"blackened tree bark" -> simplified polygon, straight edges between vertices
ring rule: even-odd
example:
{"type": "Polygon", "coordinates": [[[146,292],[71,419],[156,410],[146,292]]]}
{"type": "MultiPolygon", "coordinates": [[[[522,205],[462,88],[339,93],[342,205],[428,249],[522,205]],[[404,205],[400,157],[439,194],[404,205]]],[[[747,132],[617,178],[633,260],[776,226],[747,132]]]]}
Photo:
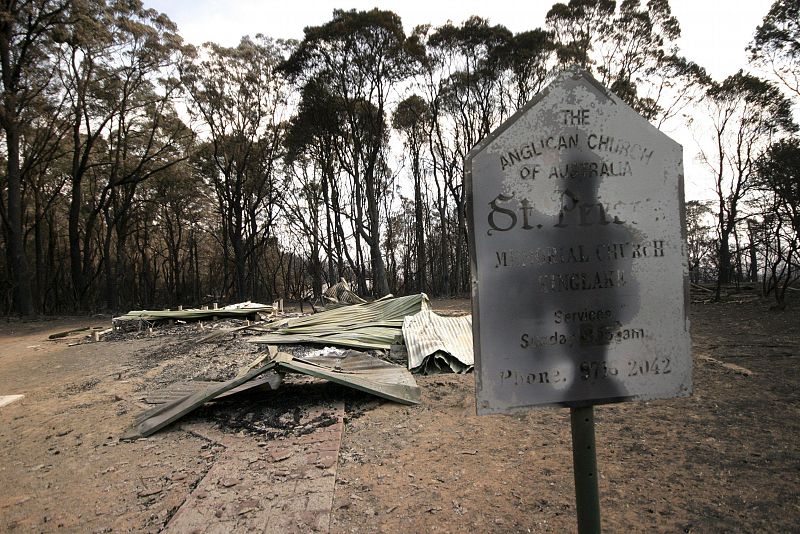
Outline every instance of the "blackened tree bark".
{"type": "Polygon", "coordinates": [[[714,174],[717,199],[718,269],[716,299],[720,298],[721,286],[731,281],[732,267],[730,241],[737,223],[741,221],[740,204],[755,189],[756,159],[771,136],[782,131],[795,131],[797,127],[792,120],[791,104],[772,84],[740,71],[718,84],[712,84],[707,92],[708,114],[711,122],[715,145],[713,151],[701,151],[701,159],[714,174]]]}
{"type": "Polygon", "coordinates": [[[204,55],[190,54],[182,67],[182,79],[191,97],[192,111],[204,124],[209,131],[209,142],[204,148],[207,164],[204,168],[208,179],[213,185],[224,234],[223,251],[230,252],[233,265],[233,297],[242,302],[253,288],[247,281],[255,281],[258,276],[256,261],[260,250],[268,244],[271,236],[271,228],[282,193],[276,182],[278,178],[276,163],[282,155],[285,105],[286,96],[284,82],[275,72],[275,68],[282,59],[282,44],[258,35],[255,41],[244,37],[237,47],[227,48],[211,43],[204,46],[204,55]],[[252,267],[248,276],[248,264],[252,267]]]}
{"type": "Polygon", "coordinates": [[[409,152],[411,163],[412,176],[414,184],[414,216],[415,221],[414,244],[416,259],[416,265],[414,279],[414,287],[420,292],[425,292],[427,288],[427,263],[425,251],[425,222],[423,214],[425,201],[423,197],[424,184],[423,182],[421,154],[427,134],[425,129],[430,123],[430,113],[427,103],[419,95],[411,95],[399,104],[393,116],[393,126],[405,135],[406,146],[409,152]]]}
{"type": "Polygon", "coordinates": [[[389,292],[380,236],[382,221],[379,196],[387,193],[381,186],[380,155],[387,141],[385,119],[387,99],[392,88],[410,74],[410,54],[400,18],[392,12],[374,9],[370,11],[352,11],[335,10],[331,21],[321,26],[306,28],[304,39],[282,68],[293,80],[324,79],[328,90],[337,100],[344,114],[343,134],[346,140],[340,147],[339,158],[341,166],[349,175],[357,199],[355,223],[358,241],[362,240],[368,245],[373,283],[372,292],[379,297],[389,292]]]}
{"type": "Polygon", "coordinates": [[[4,130],[6,146],[6,164],[7,198],[0,202],[0,209],[7,240],[7,257],[13,289],[13,307],[19,314],[28,315],[34,314],[34,307],[29,270],[24,248],[22,217],[23,212],[22,179],[20,156],[21,126],[20,116],[49,84],[48,77],[41,74],[49,68],[47,52],[53,41],[53,32],[63,24],[68,5],[67,1],[33,0],[3,0],[0,4],[0,65],[2,85],[2,97],[0,101],[0,126],[4,130]]]}

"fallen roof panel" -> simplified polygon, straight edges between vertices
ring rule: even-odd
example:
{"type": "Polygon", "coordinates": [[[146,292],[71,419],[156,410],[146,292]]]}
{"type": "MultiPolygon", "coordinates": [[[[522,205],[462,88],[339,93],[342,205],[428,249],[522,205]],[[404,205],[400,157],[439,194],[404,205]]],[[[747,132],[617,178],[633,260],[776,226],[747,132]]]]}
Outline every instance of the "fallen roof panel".
{"type": "Polygon", "coordinates": [[[205,403],[243,386],[269,371],[282,372],[295,372],[324,379],[403,404],[416,404],[420,402],[420,390],[413,377],[405,367],[389,363],[364,353],[355,351],[349,351],[343,354],[325,355],[303,359],[284,353],[279,353],[263,364],[264,355],[260,357],[235,378],[226,382],[212,383],[164,405],[146,411],[135,418],[134,425],[121,439],[134,439],[150,435],[184,416],[205,403]],[[255,365],[254,369],[247,368],[255,365]]]}
{"type": "Polygon", "coordinates": [[[462,373],[467,372],[473,368],[474,360],[471,316],[451,317],[443,317],[429,310],[424,310],[419,313],[405,318],[402,329],[403,335],[408,353],[408,368],[414,370],[425,370],[430,365],[440,368],[446,364],[453,372],[462,373]]]}
{"type": "Polygon", "coordinates": [[[322,296],[331,303],[335,303],[345,305],[357,304],[366,302],[365,300],[352,291],[349,285],[343,277],[341,281],[327,289],[322,296]]]}
{"type": "Polygon", "coordinates": [[[341,355],[306,358],[294,358],[290,361],[280,362],[279,367],[324,379],[404,404],[416,404],[420,402],[421,394],[414,378],[405,368],[358,351],[348,351],[341,355]]]}
{"type": "MultiPolygon", "coordinates": [[[[163,404],[174,402],[211,386],[222,384],[220,381],[196,381],[192,381],[175,383],[166,388],[149,393],[143,400],[149,404],[163,404]]],[[[275,390],[280,386],[282,379],[280,374],[273,372],[267,372],[262,375],[247,382],[239,386],[229,390],[215,397],[217,399],[223,398],[247,391],[258,389],[266,391],[275,390]]]]}
{"type": "Polygon", "coordinates": [[[245,317],[253,315],[260,312],[264,313],[273,312],[273,306],[248,301],[215,309],[194,309],[172,310],[133,310],[123,315],[113,318],[113,322],[120,321],[135,321],[144,320],[148,321],[169,320],[194,320],[210,318],[239,317],[245,317]]]}
{"type": "Polygon", "coordinates": [[[275,362],[271,361],[266,364],[251,371],[244,375],[225,382],[209,386],[171,403],[166,404],[153,410],[147,418],[140,421],[121,438],[123,439],[133,439],[150,435],[194,410],[206,402],[213,399],[226,392],[253,379],[275,367],[275,362]]]}
{"type": "Polygon", "coordinates": [[[313,315],[294,318],[282,323],[274,332],[246,340],[253,343],[276,344],[313,343],[367,349],[389,349],[397,335],[401,333],[404,318],[429,308],[429,301],[425,293],[403,297],[385,298],[373,302],[357,304],[325,311],[313,315]]]}

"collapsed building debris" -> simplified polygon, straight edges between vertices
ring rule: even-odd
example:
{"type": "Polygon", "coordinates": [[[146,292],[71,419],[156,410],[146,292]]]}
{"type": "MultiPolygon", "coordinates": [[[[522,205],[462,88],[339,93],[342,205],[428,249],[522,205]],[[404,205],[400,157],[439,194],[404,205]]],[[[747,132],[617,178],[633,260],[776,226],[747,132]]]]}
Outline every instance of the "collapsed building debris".
{"type": "Polygon", "coordinates": [[[106,330],[105,327],[99,326],[86,326],[72,329],[51,334],[48,337],[49,340],[61,339],[67,337],[71,337],[77,334],[80,335],[84,335],[83,333],[91,334],[95,332],[104,331],[106,330]]]}
{"type": "Polygon", "coordinates": [[[113,326],[118,327],[131,323],[140,323],[145,322],[152,323],[166,321],[191,321],[220,318],[255,318],[262,313],[269,313],[273,312],[273,306],[269,305],[254,303],[248,301],[219,308],[209,309],[202,309],[156,310],[134,310],[112,319],[113,326]]]}
{"type": "Polygon", "coordinates": [[[420,389],[412,375],[403,367],[395,365],[360,351],[349,350],[342,354],[328,353],[317,356],[301,358],[293,357],[289,360],[276,358],[278,370],[287,370],[323,379],[403,404],[419,404],[421,397],[420,389]]]}
{"type": "Polygon", "coordinates": [[[408,367],[412,372],[424,374],[439,372],[467,373],[473,369],[474,361],[471,316],[449,317],[440,316],[430,310],[424,310],[414,315],[405,317],[402,328],[402,332],[408,355],[408,367]]]}
{"type": "MultiPolygon", "coordinates": [[[[147,395],[142,399],[149,404],[166,404],[175,402],[210,387],[214,387],[219,385],[223,382],[216,381],[198,380],[192,380],[187,382],[177,382],[164,389],[158,390],[147,395]]],[[[228,391],[216,396],[215,399],[220,399],[232,396],[247,391],[270,391],[275,390],[282,384],[282,376],[277,373],[264,373],[264,374],[228,391]]]]}
{"type": "MultiPolygon", "coordinates": [[[[328,310],[311,315],[273,317],[268,321],[222,329],[203,337],[199,342],[217,340],[226,334],[246,332],[249,336],[235,339],[252,344],[266,345],[267,350],[228,381],[178,381],[162,391],[150,393],[144,400],[157,406],[139,415],[124,439],[145,437],[172,423],[206,403],[247,391],[271,391],[281,389],[284,373],[293,373],[326,380],[403,404],[420,403],[420,390],[409,370],[418,373],[443,372],[467,373],[473,369],[471,317],[442,317],[431,311],[428,298],[424,293],[403,297],[387,297],[371,302],[362,302],[328,310]],[[322,349],[294,355],[278,351],[276,345],[293,345],[310,344],[324,345],[322,349]],[[379,357],[352,349],[379,351],[379,357]],[[400,364],[385,362],[384,357],[392,358],[400,364]]],[[[254,308],[229,308],[231,310],[248,311],[254,308]]]]}
{"type": "Polygon", "coordinates": [[[67,346],[74,346],[86,343],[100,341],[102,337],[112,333],[114,329],[113,327],[109,328],[102,326],[84,326],[52,334],[48,336],[48,340],[53,341],[68,341],[67,346]]]}
{"type": "Polygon", "coordinates": [[[352,348],[389,350],[397,336],[401,335],[404,318],[430,308],[428,296],[422,293],[414,295],[393,298],[385,297],[379,300],[332,309],[312,315],[295,318],[275,323],[273,332],[249,339],[249,342],[263,344],[291,344],[308,343],[343,346],[352,348]]]}
{"type": "Polygon", "coordinates": [[[163,396],[166,403],[140,414],[135,420],[133,427],[121,438],[126,440],[149,436],[206,403],[224,396],[259,387],[274,390],[280,386],[283,373],[293,372],[327,380],[403,404],[416,404],[420,402],[420,391],[413,377],[405,368],[384,361],[364,353],[350,350],[342,354],[334,352],[311,357],[299,358],[284,352],[270,350],[245,368],[233,379],[223,382],[203,382],[196,385],[189,384],[184,395],[176,398],[173,391],[163,396]]]}
{"type": "Polygon", "coordinates": [[[343,305],[349,305],[366,303],[367,301],[362,298],[352,291],[350,286],[344,278],[341,278],[339,282],[330,287],[322,294],[327,308],[330,308],[343,305]]]}

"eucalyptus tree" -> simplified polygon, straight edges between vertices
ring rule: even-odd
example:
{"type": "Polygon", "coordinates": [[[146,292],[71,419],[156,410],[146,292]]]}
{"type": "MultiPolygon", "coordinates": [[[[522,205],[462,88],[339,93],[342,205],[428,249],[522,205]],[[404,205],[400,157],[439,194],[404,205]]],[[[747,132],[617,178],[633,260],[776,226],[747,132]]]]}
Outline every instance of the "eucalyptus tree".
{"type": "Polygon", "coordinates": [[[63,192],[68,181],[67,162],[68,147],[65,139],[69,132],[67,118],[63,112],[63,100],[55,93],[40,99],[22,115],[24,119],[21,138],[21,169],[23,196],[23,222],[24,236],[23,243],[27,243],[33,233],[34,257],[34,291],[35,309],[42,312],[54,309],[53,295],[57,288],[55,277],[56,233],[53,227],[59,225],[56,221],[59,217],[63,202],[63,192]]]}
{"type": "Polygon", "coordinates": [[[790,137],[771,144],[756,161],[756,185],[767,199],[767,210],[764,218],[772,223],[765,226],[767,245],[765,255],[765,280],[767,293],[773,291],[778,305],[783,307],[785,303],[785,295],[788,287],[800,278],[800,138],[790,137]]]}
{"type": "Polygon", "coordinates": [[[323,196],[324,179],[320,179],[316,166],[313,162],[305,160],[304,155],[287,162],[287,172],[292,179],[292,183],[286,190],[284,205],[284,211],[290,233],[307,259],[306,263],[311,279],[311,287],[314,301],[322,298],[323,283],[325,276],[322,257],[325,239],[323,218],[324,202],[323,196]]]}
{"type": "Polygon", "coordinates": [[[190,132],[177,118],[172,108],[176,85],[159,79],[165,69],[175,64],[180,42],[175,25],[164,15],[144,7],[139,0],[111,2],[100,0],[71,2],[71,23],[64,31],[59,42],[57,73],[68,103],[71,124],[69,234],[70,266],[74,297],[78,308],[84,308],[88,294],[101,273],[105,271],[107,306],[115,307],[117,265],[110,251],[112,240],[119,242],[117,259],[121,254],[127,234],[124,226],[136,184],[186,158],[179,148],[190,136],[190,132]],[[99,239],[103,249],[98,253],[96,243],[99,239]]]}
{"type": "MultiPolygon", "coordinates": [[[[358,272],[358,268],[347,245],[348,237],[343,227],[342,185],[338,179],[340,167],[338,156],[344,133],[341,126],[345,121],[344,108],[330,92],[322,79],[313,78],[306,81],[301,90],[300,100],[296,113],[290,121],[285,139],[286,151],[286,161],[290,166],[313,167],[312,177],[318,182],[325,215],[324,238],[320,244],[327,257],[327,280],[338,280],[345,271],[345,259],[352,272],[358,272]]],[[[307,170],[302,170],[302,175],[293,170],[295,177],[308,175],[307,170]]],[[[306,198],[302,194],[294,197],[299,200],[306,198]]],[[[305,189],[305,180],[299,186],[305,189]]]]}
{"type": "Polygon", "coordinates": [[[509,114],[509,110],[502,108],[500,92],[502,65],[495,59],[495,52],[502,47],[507,46],[513,34],[502,25],[491,26],[486,19],[472,16],[459,26],[449,23],[436,29],[427,42],[429,53],[438,56],[439,64],[446,74],[443,96],[443,102],[457,129],[456,135],[458,139],[456,150],[462,158],[480,140],[490,133],[492,129],[509,114]]]}
{"type": "Polygon", "coordinates": [[[624,0],[618,4],[613,0],[570,0],[567,4],[559,3],[553,6],[547,16],[547,26],[554,34],[558,49],[558,55],[563,65],[575,63],[594,72],[601,82],[608,87],[646,118],[659,126],[667,120],[676,116],[688,106],[702,98],[704,89],[710,81],[703,68],[681,56],[677,43],[680,36],[680,23],[672,14],[668,0],[650,0],[643,6],[639,0],[624,0]]]}
{"type": "Polygon", "coordinates": [[[354,107],[343,124],[341,143],[337,145],[337,157],[340,166],[352,180],[348,182],[350,202],[345,211],[350,227],[350,233],[355,239],[355,250],[359,288],[362,294],[371,293],[377,295],[388,294],[389,290],[384,253],[381,247],[380,238],[386,222],[385,213],[380,210],[392,192],[387,179],[391,176],[384,164],[388,145],[388,136],[389,132],[385,114],[378,111],[377,107],[367,100],[361,100],[354,103],[354,107]],[[374,153],[375,162],[370,164],[369,179],[360,180],[360,168],[364,172],[365,166],[359,164],[360,158],[354,156],[352,149],[355,139],[359,139],[358,143],[365,153],[374,153]],[[367,262],[361,242],[363,240],[369,250],[369,261],[367,262]],[[370,273],[372,280],[371,292],[367,284],[367,280],[370,273]],[[372,240],[373,235],[378,241],[376,246],[372,240]]]}
{"type": "Polygon", "coordinates": [[[105,227],[105,236],[103,242],[103,260],[105,284],[105,301],[108,309],[118,309],[120,286],[125,286],[126,278],[130,265],[126,258],[127,243],[131,230],[131,211],[140,199],[137,194],[141,182],[163,174],[169,174],[172,167],[187,159],[194,133],[178,118],[169,99],[151,92],[142,91],[137,97],[131,100],[131,108],[125,110],[112,133],[116,142],[110,142],[104,155],[109,175],[105,188],[108,192],[106,202],[101,205],[105,227]],[[135,112],[132,107],[140,107],[135,112]]]}
{"type": "MultiPolygon", "coordinates": [[[[424,99],[418,95],[413,94],[399,103],[393,115],[392,121],[393,127],[403,134],[405,146],[409,154],[414,188],[414,249],[416,258],[413,282],[413,288],[420,292],[427,292],[427,265],[425,249],[425,229],[426,225],[425,214],[426,200],[424,195],[426,188],[422,166],[422,154],[430,127],[430,109],[424,99]]],[[[407,277],[411,271],[406,271],[407,277]]]]}
{"type": "Polygon", "coordinates": [[[450,242],[449,215],[451,211],[451,204],[445,181],[455,175],[458,163],[450,155],[449,146],[442,103],[442,95],[448,74],[443,67],[445,58],[432,52],[427,43],[434,32],[429,24],[415,27],[409,41],[413,43],[416,51],[414,55],[417,86],[427,107],[429,124],[426,130],[426,143],[427,160],[422,167],[426,175],[426,185],[435,192],[431,201],[437,215],[437,220],[429,222],[427,226],[429,233],[427,240],[426,259],[430,267],[429,290],[435,294],[448,294],[450,290],[450,269],[446,267],[452,264],[450,257],[450,242]]]}
{"type": "Polygon", "coordinates": [[[773,138],[780,133],[796,131],[797,127],[792,120],[791,105],[778,89],[766,81],[740,71],[721,82],[713,85],[707,92],[707,113],[710,120],[710,138],[707,143],[712,149],[703,148],[700,157],[713,175],[717,207],[718,261],[717,298],[721,285],[730,281],[732,272],[730,241],[737,224],[741,221],[741,203],[753,190],[756,184],[756,159],[773,138]]]}
{"type": "Polygon", "coordinates": [[[755,33],[755,37],[749,48],[751,56],[755,63],[768,69],[782,84],[786,88],[796,96],[800,96],[800,3],[796,0],[775,0],[755,33]]]}
{"type": "Polygon", "coordinates": [[[282,60],[287,44],[258,34],[255,39],[243,38],[238,46],[230,48],[211,43],[189,53],[182,67],[182,79],[191,101],[191,111],[200,122],[201,134],[206,137],[207,177],[215,192],[218,212],[221,218],[225,248],[230,244],[233,267],[233,296],[240,300],[257,297],[262,287],[262,253],[272,234],[272,226],[277,217],[282,191],[282,180],[279,163],[283,153],[282,140],[284,136],[288,94],[284,81],[276,72],[276,67],[282,60]]]}
{"type": "Polygon", "coordinates": [[[385,264],[380,239],[382,220],[379,208],[381,195],[386,193],[380,186],[379,158],[388,140],[386,126],[386,114],[391,91],[410,74],[410,58],[406,38],[400,18],[393,12],[374,9],[370,11],[334,10],[332,20],[320,26],[308,27],[304,30],[304,38],[282,68],[292,80],[300,84],[313,78],[322,82],[341,107],[343,114],[341,127],[343,142],[337,145],[337,157],[340,167],[350,178],[355,199],[353,222],[357,233],[356,239],[364,241],[369,248],[374,293],[380,296],[388,293],[385,264]]]}
{"type": "Polygon", "coordinates": [[[0,4],[0,81],[2,93],[0,100],[0,122],[5,138],[5,174],[2,180],[6,194],[0,196],[0,211],[6,242],[6,258],[13,294],[13,309],[24,315],[32,314],[34,309],[28,265],[25,253],[23,234],[23,209],[22,188],[23,176],[20,147],[25,114],[43,94],[51,83],[50,75],[52,49],[57,35],[64,26],[70,2],[63,0],[3,0],[0,4]]]}
{"type": "Polygon", "coordinates": [[[715,259],[716,243],[712,235],[714,228],[713,222],[714,214],[708,201],[688,200],[685,206],[686,213],[687,233],[686,243],[690,277],[691,282],[698,283],[705,281],[710,271],[709,264],[715,259]]]}
{"type": "Polygon", "coordinates": [[[546,16],[546,22],[549,29],[553,34],[558,46],[557,50],[560,63],[564,66],[575,64],[587,69],[594,63],[591,57],[591,53],[596,46],[597,42],[605,38],[612,30],[612,21],[616,7],[616,0],[571,0],[567,3],[556,3],[551,7],[546,16]]]}
{"type": "MultiPolygon", "coordinates": [[[[133,221],[133,226],[152,225],[152,237],[164,243],[163,254],[166,258],[164,281],[167,302],[177,305],[191,303],[198,306],[201,301],[201,264],[200,243],[203,239],[202,234],[210,232],[211,228],[206,225],[207,214],[214,209],[213,195],[208,185],[195,173],[189,163],[183,162],[166,172],[160,173],[147,182],[139,195],[139,205],[150,207],[142,215],[133,221]]],[[[145,244],[149,256],[163,253],[150,242],[145,244]]],[[[211,258],[203,258],[204,266],[211,258]]]]}
{"type": "Polygon", "coordinates": [[[431,111],[431,126],[429,136],[429,150],[432,162],[433,182],[438,191],[437,200],[441,231],[440,261],[453,268],[441,271],[441,293],[466,291],[467,255],[465,196],[462,175],[463,161],[470,149],[493,130],[511,111],[504,106],[502,86],[503,64],[495,59],[496,52],[507,45],[512,36],[508,29],[500,25],[490,26],[488,21],[479,17],[471,17],[458,26],[448,23],[431,32],[429,28],[420,28],[416,35],[425,47],[425,56],[421,61],[424,83],[425,96],[431,111]],[[444,196],[449,196],[455,218],[453,232],[447,230],[451,225],[446,214],[450,209],[444,196]]]}
{"type": "Polygon", "coordinates": [[[540,28],[515,34],[491,51],[492,61],[496,61],[503,70],[503,79],[500,86],[503,95],[505,108],[513,113],[520,108],[542,90],[551,77],[556,66],[556,53],[557,47],[552,33],[540,28]]]}

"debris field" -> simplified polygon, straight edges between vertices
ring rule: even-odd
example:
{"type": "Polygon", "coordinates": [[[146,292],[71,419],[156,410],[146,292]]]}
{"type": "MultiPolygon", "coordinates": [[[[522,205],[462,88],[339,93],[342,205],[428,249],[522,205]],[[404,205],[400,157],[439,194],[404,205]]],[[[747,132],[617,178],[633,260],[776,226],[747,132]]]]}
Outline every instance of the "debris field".
{"type": "MultiPolygon", "coordinates": [[[[0,531],[136,532],[569,532],[575,529],[568,411],[555,409],[536,410],[517,416],[474,416],[474,381],[456,336],[469,312],[469,300],[436,301],[431,309],[422,295],[413,303],[398,299],[338,306],[330,311],[377,304],[386,314],[341,313],[326,330],[323,312],[306,316],[264,308],[259,317],[145,318],[108,332],[108,320],[89,318],[3,325],[0,358],[0,531]],[[430,329],[410,344],[403,336],[406,323],[419,313],[434,315],[433,324],[457,315],[463,319],[430,329]],[[340,344],[348,318],[371,327],[353,332],[354,347],[340,344]],[[338,342],[307,342],[308,336],[334,337],[338,342]]],[[[791,531],[800,519],[796,418],[784,417],[798,408],[800,325],[796,311],[771,313],[765,300],[729,298],[727,302],[692,304],[696,391],[691,398],[598,407],[596,414],[603,524],[607,531],[720,532],[791,531]]]]}

